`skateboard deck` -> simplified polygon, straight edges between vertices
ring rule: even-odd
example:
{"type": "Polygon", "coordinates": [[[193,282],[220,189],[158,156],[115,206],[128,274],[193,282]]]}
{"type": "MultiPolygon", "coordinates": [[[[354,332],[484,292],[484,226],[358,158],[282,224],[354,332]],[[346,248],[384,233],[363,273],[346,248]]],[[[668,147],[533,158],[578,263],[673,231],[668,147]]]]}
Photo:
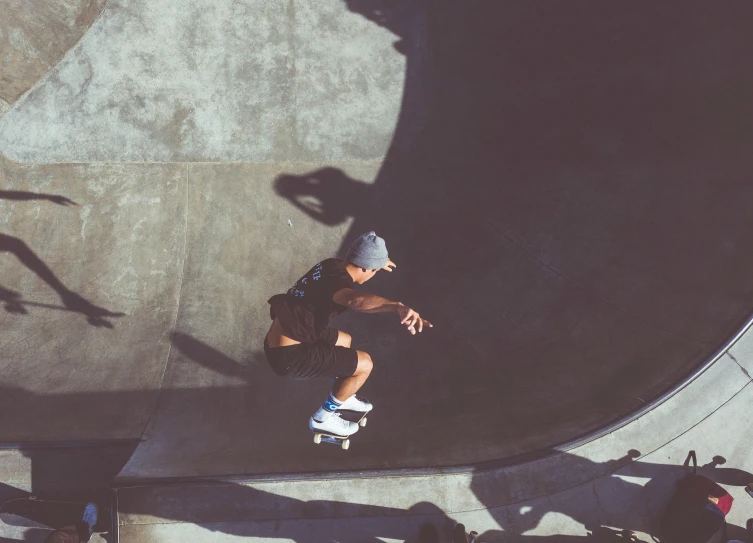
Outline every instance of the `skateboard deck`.
{"type": "MultiPolygon", "coordinates": [[[[342,447],[342,449],[347,450],[350,445],[350,441],[349,436],[341,436],[319,431],[314,431],[314,443],[318,444],[323,442],[338,445],[342,447]]],[[[341,409],[337,411],[340,415],[342,419],[359,424],[360,427],[365,427],[367,423],[367,418],[370,412],[361,412],[341,409]]]]}
{"type": "MultiPolygon", "coordinates": [[[[84,503],[42,500],[33,496],[26,498],[12,499],[3,503],[0,507],[0,513],[12,514],[55,529],[82,520],[83,514],[86,504],[84,503]]],[[[98,521],[94,528],[94,532],[111,532],[111,518],[110,509],[98,506],[98,521]]]]}

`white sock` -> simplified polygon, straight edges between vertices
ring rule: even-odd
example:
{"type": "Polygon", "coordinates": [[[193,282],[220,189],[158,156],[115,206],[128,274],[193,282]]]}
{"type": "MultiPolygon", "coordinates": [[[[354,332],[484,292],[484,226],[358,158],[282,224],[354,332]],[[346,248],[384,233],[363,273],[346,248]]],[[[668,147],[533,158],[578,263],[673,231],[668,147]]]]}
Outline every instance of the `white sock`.
{"type": "Polygon", "coordinates": [[[332,393],[330,393],[327,399],[321,407],[317,411],[313,416],[314,421],[322,422],[327,419],[339,408],[342,403],[334,397],[332,393]]]}

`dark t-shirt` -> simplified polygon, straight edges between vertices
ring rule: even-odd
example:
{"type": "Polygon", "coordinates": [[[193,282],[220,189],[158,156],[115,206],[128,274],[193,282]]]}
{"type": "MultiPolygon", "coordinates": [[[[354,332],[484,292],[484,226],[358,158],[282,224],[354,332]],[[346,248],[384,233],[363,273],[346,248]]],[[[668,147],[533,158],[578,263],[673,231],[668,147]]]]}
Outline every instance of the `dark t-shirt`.
{"type": "Polygon", "coordinates": [[[326,259],[316,265],[302,277],[284,294],[278,294],[269,299],[271,319],[278,318],[286,336],[300,342],[311,343],[316,341],[323,333],[334,316],[348,309],[334,302],[332,298],[335,293],[344,288],[353,288],[354,282],[345,267],[346,262],[335,259],[326,259]]]}

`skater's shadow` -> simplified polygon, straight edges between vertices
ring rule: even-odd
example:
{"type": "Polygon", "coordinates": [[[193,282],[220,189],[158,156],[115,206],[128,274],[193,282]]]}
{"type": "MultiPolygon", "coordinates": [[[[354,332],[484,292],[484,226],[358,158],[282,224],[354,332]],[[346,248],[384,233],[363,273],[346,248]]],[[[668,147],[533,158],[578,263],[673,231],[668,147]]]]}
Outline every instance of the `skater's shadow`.
{"type": "MultiPolygon", "coordinates": [[[[22,315],[27,314],[30,307],[35,307],[80,313],[86,317],[89,324],[98,327],[113,328],[113,324],[107,319],[117,318],[125,314],[114,312],[96,305],[77,293],[67,288],[49,267],[31,249],[25,242],[18,238],[7,234],[0,233],[0,252],[11,253],[30,270],[34,273],[56,292],[60,298],[62,305],[45,304],[24,299],[21,293],[0,286],[0,301],[7,312],[22,315]]],[[[40,200],[48,201],[63,206],[72,206],[79,205],[65,196],[17,191],[0,191],[0,199],[23,201],[40,200]]]]}
{"type": "Polygon", "coordinates": [[[284,175],[277,178],[275,182],[275,190],[277,194],[285,198],[294,206],[305,213],[310,217],[329,226],[340,225],[357,215],[362,208],[368,204],[371,192],[371,185],[362,181],[351,178],[338,168],[327,167],[301,175],[284,175]]]}
{"type": "Polygon", "coordinates": [[[171,343],[179,352],[200,365],[221,375],[240,378],[246,381],[252,381],[252,371],[266,363],[263,353],[254,352],[246,356],[243,363],[237,361],[218,350],[187,334],[175,330],[171,335],[171,343]]]}

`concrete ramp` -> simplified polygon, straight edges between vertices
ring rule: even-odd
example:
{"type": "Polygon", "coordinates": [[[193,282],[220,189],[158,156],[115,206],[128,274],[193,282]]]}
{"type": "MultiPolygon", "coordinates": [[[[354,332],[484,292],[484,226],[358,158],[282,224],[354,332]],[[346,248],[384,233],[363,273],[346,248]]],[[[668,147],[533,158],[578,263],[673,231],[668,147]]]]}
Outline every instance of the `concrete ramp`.
{"type": "Polygon", "coordinates": [[[689,376],[738,331],[752,308],[753,138],[752,9],[741,1],[721,10],[702,5],[683,13],[663,6],[642,6],[631,12],[605,5],[485,3],[291,2],[283,9],[264,2],[213,2],[181,10],[171,2],[111,2],[83,40],[0,120],[2,164],[0,281],[4,303],[0,441],[11,443],[141,440],[120,479],[458,466],[502,459],[512,462],[569,443],[636,412],[689,376]],[[388,315],[347,315],[336,323],[375,359],[376,369],[363,392],[377,409],[348,452],[312,444],[306,421],[326,395],[329,382],[282,381],[269,370],[260,350],[269,319],[266,298],[287,288],[317,260],[343,252],[353,238],[370,229],[384,236],[398,269],[365,287],[417,308],[436,328],[412,338],[388,315]]]}

